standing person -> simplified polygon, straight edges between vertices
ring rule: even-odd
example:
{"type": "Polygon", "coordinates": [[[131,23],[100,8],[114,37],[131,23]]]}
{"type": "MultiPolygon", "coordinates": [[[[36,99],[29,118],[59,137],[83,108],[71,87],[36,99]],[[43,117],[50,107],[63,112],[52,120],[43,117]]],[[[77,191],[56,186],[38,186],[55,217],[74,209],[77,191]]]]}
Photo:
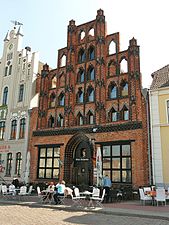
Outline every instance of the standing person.
{"type": "Polygon", "coordinates": [[[56,190],[57,189],[55,194],[53,196],[56,204],[59,204],[60,202],[59,196],[64,196],[65,186],[65,181],[61,180],[63,181],[59,182],[56,186],[56,190]]]}
{"type": "Polygon", "coordinates": [[[103,186],[105,190],[106,198],[106,203],[110,202],[109,201],[110,189],[112,185],[112,183],[109,177],[107,176],[109,175],[105,175],[104,179],[103,180],[103,186]]]}

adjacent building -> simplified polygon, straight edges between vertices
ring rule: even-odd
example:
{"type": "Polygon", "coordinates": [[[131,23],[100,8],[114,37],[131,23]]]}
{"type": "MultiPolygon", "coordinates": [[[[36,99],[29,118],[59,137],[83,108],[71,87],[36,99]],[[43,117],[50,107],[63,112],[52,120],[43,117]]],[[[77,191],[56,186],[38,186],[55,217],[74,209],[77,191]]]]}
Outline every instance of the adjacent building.
{"type": "Polygon", "coordinates": [[[169,159],[169,65],[166,66],[158,70],[152,74],[153,81],[152,82],[149,93],[150,101],[150,107],[151,129],[151,135],[152,155],[152,163],[153,179],[153,183],[158,186],[169,186],[169,175],[168,171],[169,159]]]}
{"type": "Polygon", "coordinates": [[[139,47],[135,38],[131,39],[126,50],[120,50],[120,42],[119,33],[107,34],[104,12],[100,8],[94,20],[77,26],[74,20],[70,20],[67,31],[67,46],[58,51],[58,60],[56,69],[50,70],[48,64],[44,65],[41,73],[37,80],[37,89],[39,93],[39,103],[38,107],[31,110],[29,149],[30,155],[30,181],[38,183],[54,180],[64,179],[67,184],[81,185],[84,184],[88,185],[101,184],[101,179],[102,175],[108,174],[114,185],[129,185],[133,187],[137,187],[149,184],[149,177],[147,121],[146,100],[142,93],[142,85],[141,80],[139,47]]]}
{"type": "Polygon", "coordinates": [[[35,92],[35,84],[36,76],[38,72],[39,62],[39,58],[38,53],[32,53],[30,47],[25,47],[25,49],[22,49],[22,41],[23,37],[22,26],[16,26],[9,32],[7,32],[4,42],[3,52],[2,56],[0,60],[0,175],[2,180],[3,178],[6,182],[10,182],[16,176],[20,181],[24,182],[28,182],[29,172],[29,154],[27,154],[28,137],[29,123],[29,111],[31,107],[31,99],[32,101],[32,106],[37,106],[35,92]]]}

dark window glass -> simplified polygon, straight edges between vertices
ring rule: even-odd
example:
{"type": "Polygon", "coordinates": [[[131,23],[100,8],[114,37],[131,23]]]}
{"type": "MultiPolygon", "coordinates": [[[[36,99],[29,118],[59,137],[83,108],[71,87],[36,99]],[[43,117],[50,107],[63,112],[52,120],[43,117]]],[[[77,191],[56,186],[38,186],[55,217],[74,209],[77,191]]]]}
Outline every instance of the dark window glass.
{"type": "Polygon", "coordinates": [[[20,176],[21,174],[22,160],[22,156],[20,152],[19,152],[17,153],[16,154],[16,161],[15,174],[17,174],[17,176],[20,176]]]}
{"type": "Polygon", "coordinates": [[[12,164],[12,153],[8,153],[7,156],[7,160],[6,173],[7,176],[11,176],[12,164]]]}
{"type": "Polygon", "coordinates": [[[43,179],[59,179],[60,168],[61,164],[60,157],[60,147],[46,147],[44,148],[39,148],[38,168],[38,173],[37,177],[43,179]]]}
{"type": "Polygon", "coordinates": [[[12,73],[12,65],[10,65],[9,68],[9,75],[13,74],[12,73]]]}
{"type": "Polygon", "coordinates": [[[19,95],[18,102],[22,102],[23,101],[24,89],[24,85],[22,83],[19,88],[19,95]]]}
{"type": "Polygon", "coordinates": [[[3,100],[2,105],[7,105],[8,91],[8,87],[5,87],[4,89],[3,96],[3,100]]]}
{"type": "Polygon", "coordinates": [[[5,76],[9,75],[8,74],[8,66],[6,66],[5,69],[5,76]]]}

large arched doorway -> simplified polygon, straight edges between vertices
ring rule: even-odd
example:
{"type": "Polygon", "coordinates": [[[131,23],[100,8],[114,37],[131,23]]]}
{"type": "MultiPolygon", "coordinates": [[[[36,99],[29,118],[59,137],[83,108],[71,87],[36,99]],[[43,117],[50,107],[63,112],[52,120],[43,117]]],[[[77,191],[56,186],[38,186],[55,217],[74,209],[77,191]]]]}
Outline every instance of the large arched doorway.
{"type": "Polygon", "coordinates": [[[64,172],[64,178],[66,182],[71,184],[78,185],[92,185],[93,181],[93,166],[92,162],[93,156],[93,146],[90,142],[88,137],[82,133],[78,133],[71,138],[68,143],[65,150],[64,172]]]}

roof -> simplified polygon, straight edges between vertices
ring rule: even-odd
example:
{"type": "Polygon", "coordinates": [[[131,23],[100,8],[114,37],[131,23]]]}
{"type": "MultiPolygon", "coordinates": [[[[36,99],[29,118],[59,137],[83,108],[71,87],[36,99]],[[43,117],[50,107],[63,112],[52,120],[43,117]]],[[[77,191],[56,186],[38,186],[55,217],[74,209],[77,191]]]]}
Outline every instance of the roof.
{"type": "Polygon", "coordinates": [[[150,87],[150,90],[153,90],[164,87],[169,87],[169,65],[166,65],[166,66],[158,70],[153,73],[152,72],[152,76],[153,80],[152,83],[150,87]]]}

